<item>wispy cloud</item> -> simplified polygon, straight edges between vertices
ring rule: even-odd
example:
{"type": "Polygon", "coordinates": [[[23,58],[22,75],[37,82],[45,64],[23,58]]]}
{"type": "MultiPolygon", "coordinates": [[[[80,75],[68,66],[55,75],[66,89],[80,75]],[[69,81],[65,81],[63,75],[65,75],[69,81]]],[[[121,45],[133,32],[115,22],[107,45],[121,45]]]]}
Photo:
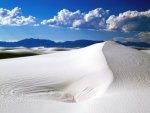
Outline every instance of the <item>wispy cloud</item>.
{"type": "Polygon", "coordinates": [[[38,27],[41,25],[39,24],[33,24],[33,26],[38,27]]]}
{"type": "Polygon", "coordinates": [[[150,43],[150,32],[140,32],[138,35],[139,39],[146,42],[150,43]]]}
{"type": "Polygon", "coordinates": [[[150,32],[141,32],[139,33],[138,34],[138,35],[134,37],[114,37],[113,39],[114,41],[127,42],[145,42],[150,43],[150,32]]]}
{"type": "Polygon", "coordinates": [[[30,24],[35,23],[35,19],[37,19],[35,17],[31,16],[26,17],[21,15],[21,8],[15,7],[14,9],[10,10],[2,8],[0,8],[0,26],[19,26],[26,25],[30,24]]]}

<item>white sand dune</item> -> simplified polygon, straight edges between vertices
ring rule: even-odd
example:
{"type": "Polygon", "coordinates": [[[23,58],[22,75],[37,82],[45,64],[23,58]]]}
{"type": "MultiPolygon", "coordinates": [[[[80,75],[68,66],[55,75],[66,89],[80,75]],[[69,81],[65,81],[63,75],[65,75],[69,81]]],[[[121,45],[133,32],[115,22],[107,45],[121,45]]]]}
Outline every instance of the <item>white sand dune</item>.
{"type": "Polygon", "coordinates": [[[76,50],[62,52],[50,54],[20,58],[0,60],[0,113],[150,113],[149,104],[150,106],[150,55],[143,52],[119,45],[113,42],[108,41],[108,42],[96,44],[88,47],[76,50]]]}
{"type": "Polygon", "coordinates": [[[68,101],[73,102],[91,98],[97,96],[105,91],[107,87],[108,87],[112,80],[112,74],[108,67],[104,56],[102,50],[103,44],[94,45],[89,47],[78,50],[71,51],[45,55],[30,57],[24,58],[20,58],[5,60],[0,61],[1,75],[2,78],[0,83],[1,83],[0,87],[2,95],[24,95],[28,94],[29,95],[46,96],[54,98],[63,101],[68,101]]]}
{"type": "Polygon", "coordinates": [[[150,54],[150,50],[140,50],[148,54],[150,54]]]}

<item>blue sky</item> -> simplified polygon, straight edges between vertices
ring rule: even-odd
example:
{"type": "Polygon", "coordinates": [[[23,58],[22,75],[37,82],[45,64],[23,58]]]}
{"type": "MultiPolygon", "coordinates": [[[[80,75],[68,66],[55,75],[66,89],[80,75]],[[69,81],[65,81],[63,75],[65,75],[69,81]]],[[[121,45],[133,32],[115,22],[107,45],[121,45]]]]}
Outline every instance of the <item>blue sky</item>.
{"type": "Polygon", "coordinates": [[[82,39],[99,40],[108,40],[113,38],[117,39],[119,38],[123,38],[127,39],[132,38],[145,39],[142,36],[149,35],[150,27],[150,13],[149,9],[150,9],[149,1],[145,0],[126,0],[124,1],[118,0],[62,0],[59,1],[53,0],[0,0],[0,40],[18,40],[26,38],[40,38],[49,39],[57,41],[74,40],[82,39]],[[139,33],[143,33],[142,35],[139,33]]]}

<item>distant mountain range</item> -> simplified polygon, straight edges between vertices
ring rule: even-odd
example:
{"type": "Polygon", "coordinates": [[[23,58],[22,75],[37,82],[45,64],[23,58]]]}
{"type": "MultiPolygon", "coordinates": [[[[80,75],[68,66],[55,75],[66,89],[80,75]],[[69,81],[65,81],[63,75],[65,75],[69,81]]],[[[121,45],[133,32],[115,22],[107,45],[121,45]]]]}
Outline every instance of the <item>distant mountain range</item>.
{"type": "MultiPolygon", "coordinates": [[[[97,43],[103,42],[104,41],[99,41],[87,40],[83,40],[69,41],[61,42],[57,42],[50,40],[42,39],[38,39],[28,38],[30,39],[25,39],[18,41],[14,42],[10,42],[0,41],[0,47],[20,47],[20,46],[29,48],[34,47],[41,47],[39,46],[48,47],[65,47],[69,48],[80,47],[84,47],[97,43]]],[[[118,42],[117,40],[117,43],[119,43],[123,45],[136,47],[139,48],[137,47],[142,48],[140,47],[145,48],[150,48],[150,44],[145,42],[118,42]]]]}
{"type": "Polygon", "coordinates": [[[84,40],[69,41],[61,42],[56,42],[51,40],[43,39],[38,39],[28,38],[30,39],[25,39],[18,41],[14,42],[10,42],[0,41],[0,47],[17,47],[21,46],[30,48],[31,47],[41,47],[39,46],[48,47],[65,47],[69,48],[78,47],[83,47],[91,45],[97,43],[102,42],[104,41],[100,41],[84,40]]]}

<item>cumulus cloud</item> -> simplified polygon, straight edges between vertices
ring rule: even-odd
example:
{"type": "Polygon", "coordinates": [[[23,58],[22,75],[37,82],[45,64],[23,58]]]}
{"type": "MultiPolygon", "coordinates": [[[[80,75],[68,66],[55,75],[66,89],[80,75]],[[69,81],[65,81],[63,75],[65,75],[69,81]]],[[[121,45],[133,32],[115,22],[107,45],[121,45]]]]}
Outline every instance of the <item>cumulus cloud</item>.
{"type": "Polygon", "coordinates": [[[108,18],[106,22],[107,24],[107,29],[110,30],[118,30],[126,32],[131,31],[150,31],[150,10],[144,12],[132,11],[127,11],[123,13],[121,13],[117,16],[113,15],[108,18]]]}
{"type": "Polygon", "coordinates": [[[87,13],[83,13],[79,10],[78,10],[74,12],[72,12],[66,9],[64,9],[59,12],[58,11],[58,15],[53,17],[53,18],[47,20],[43,20],[40,24],[47,25],[54,27],[56,26],[61,27],[77,28],[94,29],[105,29],[106,25],[106,21],[105,19],[108,15],[109,14],[109,10],[105,10],[101,8],[97,8],[97,9],[92,10],[87,13]]]}
{"type": "Polygon", "coordinates": [[[128,32],[131,31],[138,31],[143,32],[150,31],[150,10],[141,12],[135,11],[128,11],[121,13],[117,16],[113,15],[109,16],[109,10],[105,10],[101,8],[97,8],[95,9],[90,11],[86,13],[84,13],[79,10],[72,12],[66,9],[61,10],[57,15],[50,19],[41,21],[41,24],[46,25],[48,25],[54,27],[63,27],[76,28],[81,29],[79,28],[90,29],[99,30],[118,31],[128,32]]]}
{"type": "Polygon", "coordinates": [[[21,8],[15,7],[14,9],[10,10],[2,8],[0,8],[0,26],[6,25],[11,26],[19,26],[26,25],[30,24],[35,23],[35,17],[31,16],[26,17],[21,15],[21,8]]]}

